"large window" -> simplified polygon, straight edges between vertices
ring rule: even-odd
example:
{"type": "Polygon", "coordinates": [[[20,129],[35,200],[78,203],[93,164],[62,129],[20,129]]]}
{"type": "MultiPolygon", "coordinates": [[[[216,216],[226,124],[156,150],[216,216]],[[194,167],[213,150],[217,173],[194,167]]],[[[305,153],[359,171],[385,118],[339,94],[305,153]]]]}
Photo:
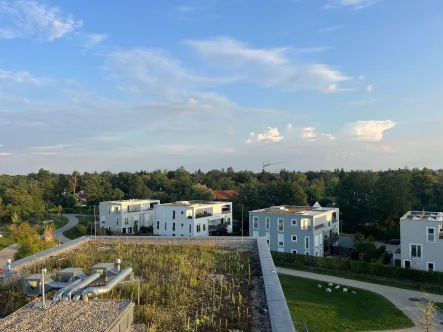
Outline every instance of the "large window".
{"type": "Polygon", "coordinates": [[[310,219],[306,218],[302,218],[304,219],[301,219],[301,229],[304,230],[309,230],[310,228],[310,219]]]}
{"type": "Polygon", "coordinates": [[[279,247],[283,247],[284,245],[284,234],[278,234],[278,245],[279,247]]]}
{"type": "Polygon", "coordinates": [[[197,224],[196,231],[198,234],[201,230],[201,225],[199,224],[197,224]]]}
{"type": "Polygon", "coordinates": [[[160,227],[159,226],[160,224],[158,220],[157,223],[157,227],[156,227],[158,231],[160,227]]]}
{"type": "Polygon", "coordinates": [[[434,262],[427,262],[427,271],[432,272],[434,271],[435,266],[434,262]]]}
{"type": "Polygon", "coordinates": [[[265,219],[265,228],[266,230],[270,230],[270,218],[268,217],[266,218],[265,219]]]}
{"type": "Polygon", "coordinates": [[[206,226],[207,225],[203,224],[203,231],[206,231],[206,226]]]}
{"type": "Polygon", "coordinates": [[[426,228],[427,238],[427,242],[435,242],[435,228],[433,227],[428,227],[426,228]]]}
{"type": "Polygon", "coordinates": [[[259,227],[259,222],[258,217],[253,217],[253,229],[258,229],[259,227]]]}
{"type": "Polygon", "coordinates": [[[116,225],[119,225],[119,218],[117,216],[116,221],[116,225]]]}
{"type": "Polygon", "coordinates": [[[310,248],[310,238],[307,236],[305,236],[305,250],[309,250],[310,248]]]}
{"type": "Polygon", "coordinates": [[[284,220],[282,219],[278,219],[278,231],[280,232],[284,231],[284,220]]]}
{"type": "Polygon", "coordinates": [[[166,232],[167,229],[167,222],[165,220],[165,227],[164,228],[166,232]]]}
{"type": "Polygon", "coordinates": [[[413,258],[422,258],[422,245],[416,244],[411,244],[410,247],[410,256],[413,258]]]}
{"type": "Polygon", "coordinates": [[[176,229],[176,225],[174,221],[172,225],[172,230],[175,231],[176,229]]]}
{"type": "Polygon", "coordinates": [[[174,211],[173,209],[173,214],[172,218],[175,219],[176,215],[175,209],[174,211]]]}
{"type": "Polygon", "coordinates": [[[124,220],[124,224],[127,225],[129,224],[129,221],[127,217],[125,217],[124,220]]]}

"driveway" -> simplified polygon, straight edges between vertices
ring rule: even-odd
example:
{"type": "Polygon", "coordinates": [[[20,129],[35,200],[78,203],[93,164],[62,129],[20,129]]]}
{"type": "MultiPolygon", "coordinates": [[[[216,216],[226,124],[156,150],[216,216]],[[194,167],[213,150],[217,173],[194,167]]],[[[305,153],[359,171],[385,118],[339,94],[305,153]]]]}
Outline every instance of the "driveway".
{"type": "Polygon", "coordinates": [[[61,243],[65,243],[71,241],[70,239],[66,238],[63,234],[63,232],[77,226],[78,222],[79,222],[78,218],[75,217],[75,215],[66,214],[65,216],[69,219],[69,222],[64,226],[54,231],[53,234],[55,240],[61,243]]]}
{"type": "Polygon", "coordinates": [[[13,244],[9,246],[0,251],[0,267],[3,267],[1,266],[6,265],[8,259],[9,259],[13,260],[13,256],[15,252],[19,249],[19,245],[17,244],[13,244]]]}
{"type": "MultiPolygon", "coordinates": [[[[422,292],[403,289],[353,280],[331,276],[295,270],[276,267],[278,274],[284,274],[289,275],[338,284],[368,290],[379,294],[385,297],[390,301],[414,322],[420,321],[421,312],[416,303],[409,300],[409,298],[420,298],[424,297],[424,293],[422,292]]],[[[443,302],[443,295],[428,294],[428,299],[437,302],[443,302]]],[[[443,320],[443,315],[439,314],[437,315],[438,321],[435,331],[443,331],[443,325],[438,323],[443,320]]],[[[423,328],[414,327],[409,329],[397,330],[395,331],[423,331],[423,328]]]]}

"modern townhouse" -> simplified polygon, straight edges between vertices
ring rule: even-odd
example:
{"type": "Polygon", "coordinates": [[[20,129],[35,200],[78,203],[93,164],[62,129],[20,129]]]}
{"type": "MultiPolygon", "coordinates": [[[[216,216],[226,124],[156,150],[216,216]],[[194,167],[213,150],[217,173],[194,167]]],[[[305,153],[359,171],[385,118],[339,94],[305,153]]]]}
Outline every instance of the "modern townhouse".
{"type": "Polygon", "coordinates": [[[154,234],[165,236],[195,237],[200,236],[210,236],[225,226],[228,233],[232,233],[232,202],[200,201],[178,201],[174,203],[159,204],[155,208],[155,219],[154,234]]]}
{"type": "Polygon", "coordinates": [[[249,234],[254,237],[265,236],[270,247],[270,250],[275,251],[318,256],[323,256],[328,250],[330,246],[338,246],[339,236],[339,208],[323,208],[317,202],[313,207],[293,206],[274,206],[249,212],[249,234]]]}
{"type": "Polygon", "coordinates": [[[160,203],[160,200],[146,199],[132,199],[130,200],[124,200],[100,202],[99,204],[100,224],[102,228],[112,231],[119,231],[125,234],[135,233],[135,229],[144,226],[146,227],[153,226],[155,215],[154,207],[160,203]]]}
{"type": "Polygon", "coordinates": [[[400,218],[400,245],[401,267],[408,268],[430,271],[443,271],[443,212],[410,211],[400,218]]]}

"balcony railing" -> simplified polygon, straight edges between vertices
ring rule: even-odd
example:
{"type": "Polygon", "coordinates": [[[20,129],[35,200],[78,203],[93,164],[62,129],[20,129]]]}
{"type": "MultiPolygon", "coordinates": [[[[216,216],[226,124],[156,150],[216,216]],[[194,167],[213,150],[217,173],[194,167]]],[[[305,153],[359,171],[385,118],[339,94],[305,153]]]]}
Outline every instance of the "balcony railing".
{"type": "Polygon", "coordinates": [[[315,230],[318,230],[323,228],[324,226],[325,228],[325,224],[323,223],[315,226],[315,230]]]}
{"type": "Polygon", "coordinates": [[[338,219],[334,218],[333,220],[332,218],[332,223],[337,223],[338,221],[338,219]]]}
{"type": "Polygon", "coordinates": [[[231,210],[229,209],[222,209],[222,213],[224,213],[222,214],[231,213],[231,210]]]}
{"type": "Polygon", "coordinates": [[[212,216],[212,214],[207,212],[202,212],[200,213],[196,213],[195,217],[196,219],[199,218],[207,217],[212,216]]]}

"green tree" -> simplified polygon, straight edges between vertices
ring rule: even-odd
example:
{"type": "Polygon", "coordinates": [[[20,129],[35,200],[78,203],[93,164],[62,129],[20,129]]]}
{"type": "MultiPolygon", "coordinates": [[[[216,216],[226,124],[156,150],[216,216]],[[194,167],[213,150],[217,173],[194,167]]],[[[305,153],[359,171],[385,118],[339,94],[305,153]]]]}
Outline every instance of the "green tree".
{"type": "Polygon", "coordinates": [[[211,201],[215,199],[215,196],[212,190],[204,185],[200,184],[194,184],[191,189],[189,196],[191,200],[206,200],[211,201]]]}

